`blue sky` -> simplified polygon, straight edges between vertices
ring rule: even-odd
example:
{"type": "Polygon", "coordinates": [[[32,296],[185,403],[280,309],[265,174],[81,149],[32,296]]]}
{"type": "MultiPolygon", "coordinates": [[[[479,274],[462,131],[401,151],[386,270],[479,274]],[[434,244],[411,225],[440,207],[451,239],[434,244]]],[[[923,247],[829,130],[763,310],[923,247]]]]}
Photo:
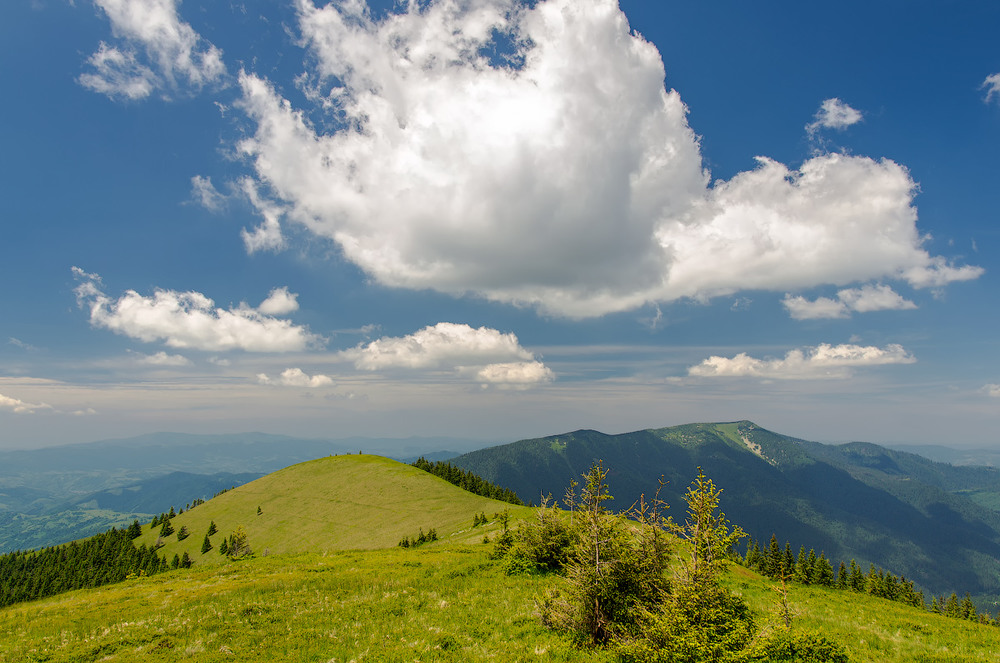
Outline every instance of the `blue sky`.
{"type": "Polygon", "coordinates": [[[1000,7],[980,2],[802,3],[458,0],[417,2],[182,3],[166,0],[17,0],[0,6],[0,192],[3,239],[0,243],[0,449],[78,442],[164,430],[211,433],[255,430],[313,437],[439,435],[498,442],[583,428],[614,432],[700,421],[751,419],[768,428],[808,439],[991,445],[1000,421],[1000,366],[996,330],[1000,117],[1000,7]]]}

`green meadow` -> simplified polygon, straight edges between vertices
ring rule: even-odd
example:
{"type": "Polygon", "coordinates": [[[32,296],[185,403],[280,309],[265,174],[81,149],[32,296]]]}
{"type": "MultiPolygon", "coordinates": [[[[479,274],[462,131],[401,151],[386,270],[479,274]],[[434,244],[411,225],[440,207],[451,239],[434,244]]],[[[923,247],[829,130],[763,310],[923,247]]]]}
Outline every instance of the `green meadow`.
{"type": "MultiPolygon", "coordinates": [[[[513,506],[466,492],[431,474],[385,457],[361,454],[330,456],[294,465],[229,491],[170,520],[175,532],[162,538],[164,544],[159,552],[168,558],[186,553],[197,565],[218,564],[225,559],[218,554],[219,543],[241,525],[247,532],[252,549],[257,555],[342,550],[372,550],[394,546],[404,537],[416,538],[420,530],[435,529],[439,535],[453,541],[474,540],[482,535],[471,528],[473,514],[485,513],[489,516],[509,508],[513,518],[530,513],[530,509],[513,506]],[[212,521],[219,531],[210,538],[214,550],[203,554],[200,549],[212,521]],[[190,536],[180,542],[176,535],[185,526],[190,536]]],[[[155,545],[160,528],[148,528],[148,522],[136,544],[155,545]]]]}
{"type": "MultiPolygon", "coordinates": [[[[195,565],[96,589],[80,590],[0,609],[0,661],[318,661],[612,661],[608,652],[574,648],[569,639],[541,625],[535,599],[565,582],[559,575],[508,575],[488,555],[501,526],[494,516],[510,506],[470,494],[417,469],[379,457],[358,455],[329,457],[297,465],[221,495],[173,519],[175,531],[185,524],[192,534],[182,542],[172,535],[161,551],[169,556],[187,551],[195,565]],[[215,546],[236,526],[245,527],[255,554],[239,561],[199,548],[213,519],[220,531],[211,539],[215,546]],[[440,539],[408,550],[396,546],[398,539],[434,527],[440,539]],[[490,523],[473,528],[473,516],[485,512],[490,523]]],[[[788,597],[794,628],[818,632],[846,646],[852,661],[933,662],[994,662],[1000,655],[1000,628],[945,617],[867,595],[790,584],[788,597]]],[[[776,583],[733,565],[723,582],[744,597],[773,629],[778,624],[776,583]]],[[[531,508],[510,508],[513,518],[534,517],[531,508]]],[[[157,533],[146,531],[138,542],[153,543],[157,533]]]]}

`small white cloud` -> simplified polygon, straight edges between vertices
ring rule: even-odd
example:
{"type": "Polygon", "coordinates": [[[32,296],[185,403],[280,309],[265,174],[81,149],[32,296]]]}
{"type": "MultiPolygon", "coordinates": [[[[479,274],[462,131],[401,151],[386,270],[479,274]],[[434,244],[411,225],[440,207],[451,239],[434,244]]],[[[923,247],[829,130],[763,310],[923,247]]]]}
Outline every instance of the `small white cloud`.
{"type": "Polygon", "coordinates": [[[166,367],[177,367],[190,365],[191,361],[187,358],[181,355],[170,355],[163,351],[150,355],[146,355],[139,353],[135,353],[138,363],[148,365],[166,367]]]}
{"type": "Polygon", "coordinates": [[[866,285],[857,289],[846,289],[838,292],[838,298],[851,310],[862,313],[885,310],[910,310],[918,308],[915,303],[904,298],[887,285],[866,285]]]}
{"type": "Polygon", "coordinates": [[[149,298],[130,290],[115,301],[102,292],[100,278],[73,267],[74,275],[81,281],[75,290],[79,306],[89,308],[91,326],[104,328],[145,342],[162,341],[171,347],[213,351],[240,349],[251,352],[281,352],[298,351],[322,344],[322,338],[289,321],[265,315],[244,304],[226,309],[216,307],[212,300],[199,292],[181,292],[157,289],[149,298]]]}
{"type": "Polygon", "coordinates": [[[139,63],[134,52],[112,47],[101,41],[98,51],[91,55],[87,62],[95,72],[80,75],[78,81],[81,85],[111,98],[123,98],[131,100],[143,99],[149,95],[157,84],[157,78],[151,69],[139,63]]]}
{"type": "Polygon", "coordinates": [[[227,197],[218,191],[213,184],[210,177],[196,175],[191,178],[192,188],[192,198],[199,204],[206,209],[214,213],[218,212],[226,207],[227,197]]]}
{"type": "Polygon", "coordinates": [[[986,94],[985,101],[988,103],[996,96],[1000,97],[1000,73],[996,73],[988,76],[984,81],[981,87],[986,89],[986,94]]]}
{"type": "Polygon", "coordinates": [[[290,293],[287,287],[274,288],[260,305],[257,310],[262,313],[268,315],[286,315],[295,311],[299,308],[297,300],[298,295],[294,293],[290,293]]]}
{"type": "Polygon", "coordinates": [[[736,311],[749,310],[752,304],[753,300],[748,297],[735,297],[730,307],[730,310],[735,312],[736,311]]]}
{"type": "Polygon", "coordinates": [[[89,416],[96,415],[97,411],[93,408],[88,407],[84,409],[73,411],[71,414],[74,416],[89,416]]]}
{"type": "Polygon", "coordinates": [[[368,338],[376,334],[381,331],[381,325],[373,323],[371,324],[367,324],[362,326],[360,330],[361,334],[365,337],[368,338]]]}
{"type": "Polygon", "coordinates": [[[373,370],[392,368],[429,369],[452,368],[457,366],[480,365],[515,360],[534,360],[532,354],[520,346],[516,336],[512,333],[502,333],[494,329],[483,327],[477,329],[465,324],[442,322],[404,337],[384,337],[341,353],[353,361],[358,369],[373,370]]]}
{"type": "Polygon", "coordinates": [[[479,370],[476,375],[477,380],[485,384],[490,384],[505,388],[521,388],[541,383],[550,382],[555,378],[553,372],[540,361],[527,361],[490,364],[479,370]]]}
{"type": "Polygon", "coordinates": [[[282,206],[261,195],[257,184],[249,178],[244,178],[241,184],[243,192],[256,211],[264,218],[263,222],[252,230],[242,229],[241,234],[247,253],[251,254],[261,251],[279,251],[285,247],[285,240],[282,233],[280,220],[285,211],[282,206]]]}
{"type": "Polygon", "coordinates": [[[838,345],[822,344],[813,348],[789,351],[783,359],[758,359],[742,353],[731,358],[712,356],[687,370],[690,376],[701,377],[754,377],[776,379],[796,379],[845,378],[850,377],[852,368],[894,364],[909,364],[917,361],[898,344],[890,344],[884,348],[846,344],[838,345]]]}
{"type": "Polygon", "coordinates": [[[14,337],[10,337],[8,343],[28,352],[32,352],[37,350],[38,348],[21,340],[14,337]]]}
{"type": "Polygon", "coordinates": [[[842,101],[838,98],[831,98],[823,101],[814,117],[814,121],[806,126],[807,132],[811,135],[815,134],[819,129],[829,129],[842,130],[861,121],[863,117],[861,113],[842,101]]]}
{"type": "Polygon", "coordinates": [[[983,386],[982,391],[991,397],[1000,398],[1000,384],[990,383],[983,386]]]}
{"type": "Polygon", "coordinates": [[[904,298],[887,285],[869,285],[859,288],[839,290],[836,300],[822,296],[811,302],[801,296],[786,295],[782,302],[792,318],[796,320],[845,318],[850,317],[852,311],[862,313],[885,310],[909,310],[917,308],[916,304],[904,298]]]}
{"type": "Polygon", "coordinates": [[[167,93],[180,91],[184,87],[198,89],[221,80],[227,74],[220,50],[202,38],[178,16],[176,0],[94,0],[111,22],[112,32],[121,43],[115,47],[101,41],[98,51],[87,60],[92,71],[81,75],[78,80],[81,85],[111,98],[143,99],[157,89],[167,93]]]}
{"type": "Polygon", "coordinates": [[[406,337],[384,337],[342,352],[341,356],[354,362],[357,368],[365,370],[410,369],[443,370],[472,375],[480,382],[498,384],[533,384],[553,380],[553,373],[534,357],[532,353],[520,346],[516,335],[485,327],[476,328],[463,324],[442,322],[422,329],[406,337]]]}
{"type": "Polygon", "coordinates": [[[846,306],[843,302],[824,297],[820,297],[813,301],[808,300],[801,296],[793,296],[786,294],[782,302],[792,318],[797,320],[845,318],[851,316],[846,306]]]}
{"type": "Polygon", "coordinates": [[[310,376],[299,368],[288,368],[281,373],[279,377],[273,379],[263,373],[257,374],[257,381],[262,384],[290,387],[297,387],[316,388],[330,386],[334,385],[334,380],[327,375],[317,374],[310,376]]]}
{"type": "Polygon", "coordinates": [[[34,404],[25,402],[15,398],[10,397],[0,394],[0,410],[6,410],[18,414],[30,414],[42,410],[52,410],[51,406],[44,403],[34,404]]]}

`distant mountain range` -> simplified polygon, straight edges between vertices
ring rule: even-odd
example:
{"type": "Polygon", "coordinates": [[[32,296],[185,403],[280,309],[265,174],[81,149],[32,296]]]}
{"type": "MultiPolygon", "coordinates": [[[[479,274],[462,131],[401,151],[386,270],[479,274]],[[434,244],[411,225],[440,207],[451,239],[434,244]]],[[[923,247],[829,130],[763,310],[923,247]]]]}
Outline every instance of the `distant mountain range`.
{"type": "Polygon", "coordinates": [[[585,430],[478,450],[452,459],[452,463],[515,491],[522,499],[537,502],[546,493],[561,499],[571,479],[578,479],[599,458],[610,471],[609,482],[616,509],[625,510],[643,493],[652,496],[662,475],[667,482],[660,495],[679,512],[683,494],[700,467],[723,491],[721,506],[729,518],[766,546],[773,533],[783,547],[788,540],[796,554],[801,546],[824,552],[835,564],[853,558],[866,567],[871,563],[913,580],[934,595],[970,591],[982,601],[1000,596],[1000,470],[990,467],[949,465],[906,452],[863,443],[824,445],[774,433],[747,421],[713,424],[696,424],[613,435],[585,430]]]}

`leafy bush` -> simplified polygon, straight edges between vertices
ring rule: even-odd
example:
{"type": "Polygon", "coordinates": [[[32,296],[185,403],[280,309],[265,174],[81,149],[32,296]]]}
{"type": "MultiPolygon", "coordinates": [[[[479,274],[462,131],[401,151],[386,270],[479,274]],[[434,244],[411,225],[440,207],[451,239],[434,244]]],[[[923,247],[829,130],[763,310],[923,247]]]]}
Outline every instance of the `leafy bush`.
{"type": "Polygon", "coordinates": [[[497,549],[503,548],[504,566],[509,575],[527,571],[549,572],[564,570],[580,537],[570,518],[544,503],[537,513],[537,518],[532,521],[521,521],[516,529],[501,535],[496,544],[497,549]]]}
{"type": "Polygon", "coordinates": [[[743,599],[718,586],[704,587],[695,593],[689,585],[678,589],[676,593],[657,610],[643,609],[640,625],[631,636],[619,640],[615,650],[623,662],[630,663],[698,663],[704,661],[733,662],[744,661],[743,654],[757,630],[757,620],[743,599]]]}
{"type": "Polygon", "coordinates": [[[741,661],[752,662],[787,663],[848,663],[849,659],[845,647],[818,634],[807,632],[796,632],[786,629],[781,629],[772,633],[764,640],[753,648],[741,661]]]}

